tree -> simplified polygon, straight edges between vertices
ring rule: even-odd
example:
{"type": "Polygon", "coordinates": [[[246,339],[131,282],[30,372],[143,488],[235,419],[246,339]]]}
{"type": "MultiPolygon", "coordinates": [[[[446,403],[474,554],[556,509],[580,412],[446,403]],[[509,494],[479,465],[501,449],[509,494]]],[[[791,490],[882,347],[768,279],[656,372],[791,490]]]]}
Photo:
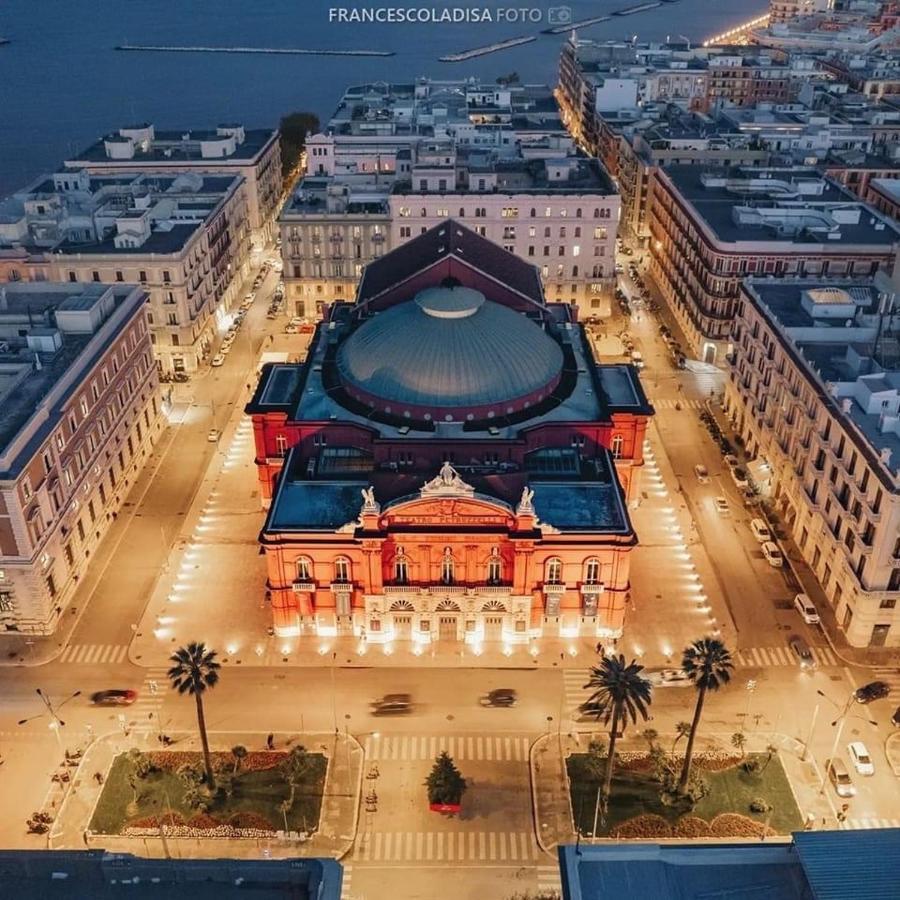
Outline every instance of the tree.
{"type": "Polygon", "coordinates": [[[649,749],[653,749],[657,742],[659,737],[659,732],[653,728],[647,728],[642,731],[641,736],[647,741],[649,749]]]}
{"type": "Polygon", "coordinates": [[[769,743],[766,748],[767,757],[765,762],[762,767],[762,772],[764,772],[771,762],[773,758],[777,753],[778,749],[776,745],[769,743]]]}
{"type": "Polygon", "coordinates": [[[248,751],[246,747],[242,745],[235,745],[230,751],[234,759],[233,775],[237,774],[242,762],[248,755],[248,751]]]}
{"type": "Polygon", "coordinates": [[[697,700],[689,734],[678,789],[679,793],[685,794],[689,782],[694,744],[707,692],[716,691],[729,682],[734,666],[730,652],[720,640],[713,638],[701,638],[690,645],[683,651],[682,668],[694,685],[697,695],[697,700]]]}
{"type": "Polygon", "coordinates": [[[283,177],[287,178],[298,164],[305,145],[308,134],[317,132],[320,124],[317,116],[313,113],[300,111],[288,114],[279,121],[282,165],[283,177]]]}
{"type": "Polygon", "coordinates": [[[460,803],[467,786],[466,780],[462,776],[449,755],[445,750],[436,759],[433,767],[426,780],[429,802],[433,805],[456,805],[460,803]]]}
{"type": "Polygon", "coordinates": [[[195,784],[187,784],[182,798],[184,803],[187,807],[205,812],[209,809],[210,801],[210,797],[208,793],[201,785],[195,784]]]}
{"type": "Polygon", "coordinates": [[[593,689],[593,693],[582,707],[584,714],[610,725],[605,783],[603,787],[604,808],[608,802],[615,757],[615,747],[621,723],[623,732],[629,718],[636,724],[638,714],[646,721],[651,700],[652,687],[650,682],[640,674],[644,667],[633,661],[627,665],[623,654],[603,658],[599,665],[592,667],[589,681],[584,687],[593,689]]]}
{"type": "Polygon", "coordinates": [[[202,697],[205,691],[212,688],[218,683],[220,665],[215,659],[217,651],[207,650],[204,643],[191,642],[185,647],[180,648],[169,658],[173,665],[169,668],[167,675],[173,687],[181,694],[189,694],[195,697],[198,723],[203,752],[207,785],[210,791],[215,790],[215,781],[211,762],[202,697]]]}
{"type": "Polygon", "coordinates": [[[731,735],[731,742],[732,746],[740,751],[742,760],[745,757],[745,749],[747,738],[744,733],[739,731],[731,735]]]}
{"type": "Polygon", "coordinates": [[[139,779],[144,779],[152,772],[153,767],[148,757],[137,748],[133,748],[128,752],[127,757],[133,773],[139,779]]]}
{"type": "Polygon", "coordinates": [[[290,787],[290,795],[286,803],[289,810],[293,806],[297,787],[304,781],[310,769],[311,761],[305,747],[299,744],[291,749],[286,758],[281,764],[281,773],[290,787]]]}
{"type": "Polygon", "coordinates": [[[673,741],[672,750],[671,752],[674,754],[676,745],[679,740],[687,736],[691,730],[691,722],[680,721],[676,723],[675,728],[676,735],[673,741]]]}

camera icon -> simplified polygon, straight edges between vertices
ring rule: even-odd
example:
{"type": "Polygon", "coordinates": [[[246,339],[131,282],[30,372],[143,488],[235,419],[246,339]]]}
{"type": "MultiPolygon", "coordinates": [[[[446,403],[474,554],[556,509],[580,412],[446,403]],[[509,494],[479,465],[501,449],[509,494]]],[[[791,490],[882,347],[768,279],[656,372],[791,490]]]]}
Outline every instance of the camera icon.
{"type": "Polygon", "coordinates": [[[565,6],[560,6],[556,7],[550,7],[547,12],[547,21],[549,26],[560,26],[570,24],[573,20],[571,7],[565,6]]]}

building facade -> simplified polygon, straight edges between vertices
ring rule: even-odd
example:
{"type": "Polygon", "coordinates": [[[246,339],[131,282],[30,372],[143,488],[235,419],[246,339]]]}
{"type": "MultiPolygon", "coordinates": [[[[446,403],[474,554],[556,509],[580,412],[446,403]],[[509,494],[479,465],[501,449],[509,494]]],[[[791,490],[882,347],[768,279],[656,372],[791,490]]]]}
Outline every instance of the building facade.
{"type": "Polygon", "coordinates": [[[177,174],[182,173],[219,174],[243,178],[246,186],[247,213],[254,249],[260,249],[274,239],[282,189],[281,156],[279,131],[267,129],[246,129],[240,124],[219,125],[215,130],[158,131],[153,124],[145,123],[106,135],[64,164],[67,169],[83,170],[91,174],[177,174]]]}
{"type": "Polygon", "coordinates": [[[179,175],[90,175],[84,171],[64,171],[40,180],[0,203],[0,254],[7,254],[6,275],[15,282],[23,274],[35,280],[106,283],[141,283],[149,297],[146,313],[161,376],[195,372],[210,354],[218,332],[228,326],[224,315],[237,297],[238,287],[249,272],[250,234],[245,183],[241,177],[191,173],[179,175]]]}
{"type": "Polygon", "coordinates": [[[870,282],[827,280],[747,281],[736,308],[725,407],[745,445],[764,493],[771,498],[802,555],[816,576],[837,623],[852,647],[900,647],[900,378],[900,331],[891,313],[896,307],[896,285],[879,275],[878,286],[870,282]]]}
{"type": "Polygon", "coordinates": [[[731,326],[742,282],[747,276],[794,277],[872,277],[878,270],[892,270],[900,237],[897,225],[812,169],[738,169],[709,172],[697,167],[672,166],[657,171],[653,184],[654,197],[650,210],[650,272],[685,333],[694,354],[708,362],[721,362],[730,345],[731,326]]]}
{"type": "Polygon", "coordinates": [[[146,293],[139,287],[123,284],[21,284],[0,286],[0,631],[51,634],[163,428],[163,409],[145,314],[146,293]]]}
{"type": "Polygon", "coordinates": [[[620,635],[629,591],[629,553],[637,541],[628,514],[628,500],[638,496],[643,440],[651,410],[633,366],[597,364],[569,306],[545,302],[538,270],[455,221],[448,220],[366,267],[354,304],[340,304],[319,328],[304,364],[267,366],[247,411],[253,421],[261,494],[269,511],[260,538],[266,557],[274,627],[279,635],[353,634],[366,643],[455,641],[524,643],[541,636],[620,635]]]}

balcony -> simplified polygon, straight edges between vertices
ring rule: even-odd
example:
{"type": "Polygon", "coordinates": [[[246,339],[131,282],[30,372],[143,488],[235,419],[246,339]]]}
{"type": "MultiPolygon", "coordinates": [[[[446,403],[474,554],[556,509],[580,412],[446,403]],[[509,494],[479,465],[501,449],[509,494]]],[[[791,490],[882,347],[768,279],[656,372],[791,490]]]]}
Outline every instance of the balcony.
{"type": "Polygon", "coordinates": [[[348,581],[334,581],[329,584],[329,589],[336,594],[349,594],[354,590],[354,586],[352,582],[348,581]]]}
{"type": "Polygon", "coordinates": [[[581,596],[590,596],[602,594],[605,590],[605,586],[604,583],[599,582],[597,583],[582,583],[579,589],[581,596]]]}
{"type": "Polygon", "coordinates": [[[561,583],[544,583],[543,588],[543,592],[548,595],[563,595],[566,591],[566,585],[561,583]]]}
{"type": "Polygon", "coordinates": [[[404,596],[414,595],[419,593],[428,591],[428,587],[408,584],[384,584],[383,591],[386,596],[404,596]]]}
{"type": "Polygon", "coordinates": [[[292,589],[294,593],[314,593],[316,590],[316,584],[313,582],[296,580],[292,584],[292,589]]]}

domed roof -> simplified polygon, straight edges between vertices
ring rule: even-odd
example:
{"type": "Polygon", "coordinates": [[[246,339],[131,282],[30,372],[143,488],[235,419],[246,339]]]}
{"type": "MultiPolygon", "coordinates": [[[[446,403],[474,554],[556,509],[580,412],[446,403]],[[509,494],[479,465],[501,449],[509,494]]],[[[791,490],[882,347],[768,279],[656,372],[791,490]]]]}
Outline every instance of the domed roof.
{"type": "Polygon", "coordinates": [[[545,398],[559,381],[563,360],[561,348],[538,325],[511,309],[486,299],[479,291],[460,286],[426,288],[410,302],[402,303],[378,314],[360,326],[340,347],[336,358],[340,377],[348,392],[393,414],[447,420],[502,415],[545,398]]]}

